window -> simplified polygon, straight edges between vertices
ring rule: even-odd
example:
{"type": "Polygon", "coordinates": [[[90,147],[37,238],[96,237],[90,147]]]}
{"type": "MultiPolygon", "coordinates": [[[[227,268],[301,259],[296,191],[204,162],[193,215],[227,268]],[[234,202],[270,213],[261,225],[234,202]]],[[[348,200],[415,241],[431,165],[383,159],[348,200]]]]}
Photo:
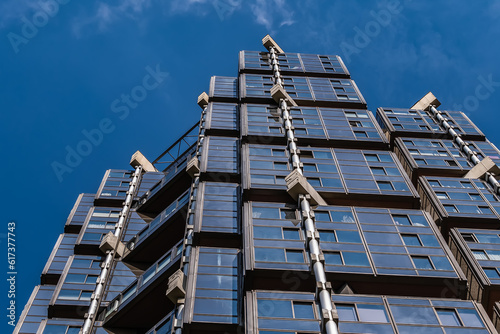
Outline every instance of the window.
{"type": "Polygon", "coordinates": [[[255,261],[272,262],[286,262],[284,250],[280,248],[255,248],[255,261]]]}
{"type": "Polygon", "coordinates": [[[303,251],[299,250],[286,250],[286,262],[300,263],[304,263],[304,256],[303,251]]]}
{"type": "Polygon", "coordinates": [[[380,190],[394,190],[394,188],[391,182],[387,181],[377,181],[377,184],[380,190]]]}
{"type": "Polygon", "coordinates": [[[320,237],[321,242],[336,242],[337,240],[334,231],[319,231],[320,237]]]}
{"type": "Polygon", "coordinates": [[[294,210],[284,209],[280,209],[280,211],[281,219],[294,220],[296,219],[296,211],[294,210]]]}
{"type": "Polygon", "coordinates": [[[379,162],[380,161],[378,157],[378,155],[374,154],[365,154],[365,157],[367,161],[375,162],[379,162]]]}
{"type": "Polygon", "coordinates": [[[449,165],[447,166],[451,166],[455,167],[459,165],[453,160],[445,160],[445,162],[449,165]]]}
{"type": "Polygon", "coordinates": [[[415,266],[415,268],[420,269],[430,269],[430,270],[434,269],[430,260],[429,257],[425,256],[411,256],[412,259],[415,266]]]}
{"type": "Polygon", "coordinates": [[[273,165],[274,165],[274,169],[277,170],[288,170],[288,164],[285,162],[274,162],[273,165]]]}
{"type": "Polygon", "coordinates": [[[318,171],[316,165],[317,164],[305,163],[303,165],[303,170],[305,171],[312,172],[316,172],[318,171]]]}
{"type": "Polygon", "coordinates": [[[336,308],[339,316],[340,321],[357,321],[379,323],[388,323],[389,321],[385,309],[383,305],[373,304],[358,304],[354,305],[344,304],[336,304],[336,308]]]}
{"type": "Polygon", "coordinates": [[[418,235],[414,234],[402,234],[402,237],[405,245],[410,246],[422,246],[422,244],[420,240],[419,239],[418,235]]]}
{"type": "Polygon", "coordinates": [[[346,321],[358,321],[356,310],[354,305],[346,305],[336,304],[336,308],[339,316],[339,320],[343,322],[346,321]]]}
{"type": "Polygon", "coordinates": [[[289,240],[301,240],[301,235],[299,230],[297,229],[293,229],[283,228],[283,238],[289,240]]]}
{"type": "Polygon", "coordinates": [[[313,304],[312,303],[298,302],[294,302],[293,301],[294,318],[299,319],[315,319],[313,304]]]}
{"type": "Polygon", "coordinates": [[[462,325],[455,310],[453,309],[436,309],[436,311],[438,315],[440,321],[443,326],[462,326],[462,325]]]}
{"type": "Polygon", "coordinates": [[[386,175],[386,173],[384,169],[385,168],[379,167],[370,167],[371,170],[374,175],[386,175]]]}
{"type": "Polygon", "coordinates": [[[392,215],[393,219],[397,225],[412,225],[408,216],[406,215],[392,215]]]}
{"type": "Polygon", "coordinates": [[[437,198],[442,199],[449,199],[449,197],[446,192],[436,192],[436,194],[437,198]]]}
{"type": "Polygon", "coordinates": [[[476,241],[473,234],[465,233],[460,234],[462,235],[463,239],[467,242],[473,242],[475,243],[476,241]]]}
{"type": "Polygon", "coordinates": [[[439,181],[430,180],[428,181],[431,186],[434,187],[441,187],[441,183],[440,185],[439,181]]]}
{"type": "Polygon", "coordinates": [[[443,205],[445,209],[448,213],[454,213],[458,212],[457,208],[453,205],[443,205]]]}
{"type": "Polygon", "coordinates": [[[341,256],[340,252],[325,252],[324,255],[325,259],[325,263],[328,265],[343,265],[342,257],[341,256]]]}
{"type": "Polygon", "coordinates": [[[44,329],[43,334],[78,334],[81,328],[82,327],[78,327],[63,325],[57,325],[47,324],[44,329]]]}
{"type": "Polygon", "coordinates": [[[483,250],[472,250],[472,252],[474,256],[477,260],[488,260],[488,258],[486,254],[483,250]]]}
{"type": "Polygon", "coordinates": [[[361,122],[357,121],[349,121],[350,126],[353,127],[362,127],[362,126],[361,122]]]}
{"type": "Polygon", "coordinates": [[[498,272],[495,268],[483,268],[484,271],[488,278],[493,279],[500,279],[500,276],[498,272]]]}

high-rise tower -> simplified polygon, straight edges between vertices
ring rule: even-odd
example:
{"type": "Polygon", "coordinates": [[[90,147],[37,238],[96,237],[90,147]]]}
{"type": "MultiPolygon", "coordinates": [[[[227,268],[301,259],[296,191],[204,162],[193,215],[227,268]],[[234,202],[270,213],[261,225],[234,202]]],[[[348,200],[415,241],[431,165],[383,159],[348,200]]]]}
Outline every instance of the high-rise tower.
{"type": "Polygon", "coordinates": [[[240,51],[238,77],[211,77],[209,94],[201,94],[197,103],[202,109],[201,120],[151,163],[138,151],[131,159],[132,170],[108,170],[96,194],[80,194],[41,276],[41,284],[35,288],[14,332],[23,334],[132,333],[246,333],[250,334],[357,333],[494,333],[500,311],[500,205],[498,180],[500,152],[461,111],[438,111],[439,101],[430,93],[409,109],[381,108],[373,115],[340,57],[285,52],[267,35],[263,40],[265,52],[240,51]]]}

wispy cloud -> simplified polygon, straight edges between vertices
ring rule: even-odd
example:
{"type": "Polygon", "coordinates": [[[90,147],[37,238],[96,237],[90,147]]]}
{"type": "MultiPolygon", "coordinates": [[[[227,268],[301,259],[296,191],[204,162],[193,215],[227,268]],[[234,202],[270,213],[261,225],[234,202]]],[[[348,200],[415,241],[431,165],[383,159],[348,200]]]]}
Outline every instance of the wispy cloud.
{"type": "Polygon", "coordinates": [[[38,4],[39,0],[3,0],[0,4],[0,28],[3,28],[9,25],[14,21],[19,21],[21,17],[26,16],[40,9],[38,4]]]}
{"type": "Polygon", "coordinates": [[[150,6],[152,0],[122,0],[114,4],[109,4],[105,2],[99,1],[91,14],[83,14],[74,18],[72,24],[72,30],[76,37],[81,37],[83,30],[89,27],[96,26],[99,32],[106,31],[110,25],[122,18],[137,19],[142,14],[144,10],[150,6]]]}
{"type": "Polygon", "coordinates": [[[266,27],[266,29],[271,33],[275,32],[273,30],[278,24],[278,27],[287,26],[291,25],[295,23],[294,18],[293,20],[294,13],[286,4],[286,0],[257,0],[250,5],[251,10],[254,16],[257,23],[266,27]]]}

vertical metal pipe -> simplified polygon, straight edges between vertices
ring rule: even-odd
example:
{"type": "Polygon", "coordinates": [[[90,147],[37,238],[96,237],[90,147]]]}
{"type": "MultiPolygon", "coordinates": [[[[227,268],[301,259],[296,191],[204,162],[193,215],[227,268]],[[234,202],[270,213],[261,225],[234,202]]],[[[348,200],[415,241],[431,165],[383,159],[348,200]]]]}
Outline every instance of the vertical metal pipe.
{"type": "MultiPolygon", "coordinates": [[[[95,290],[94,291],[88,313],[81,330],[80,333],[86,334],[90,334],[103,296],[105,286],[106,286],[114,259],[115,254],[115,250],[111,250],[106,253],[105,259],[101,267],[101,272],[97,281],[95,290]]],[[[138,166],[135,170],[132,180],[129,185],[126,198],[124,204],[120,213],[118,222],[115,227],[114,234],[121,242],[122,233],[129,216],[130,209],[139,184],[142,171],[142,166],[138,166]]]]}

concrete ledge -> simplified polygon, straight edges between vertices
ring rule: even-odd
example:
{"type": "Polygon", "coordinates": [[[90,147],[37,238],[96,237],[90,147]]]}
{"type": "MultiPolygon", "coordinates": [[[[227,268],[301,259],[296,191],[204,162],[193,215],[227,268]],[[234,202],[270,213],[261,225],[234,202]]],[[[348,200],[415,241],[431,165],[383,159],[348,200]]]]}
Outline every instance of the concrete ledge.
{"type": "Polygon", "coordinates": [[[272,38],[268,33],[262,40],[262,42],[265,48],[269,51],[270,51],[271,47],[274,47],[276,52],[279,53],[284,53],[284,52],[279,46],[272,38]]]}
{"type": "Polygon", "coordinates": [[[130,165],[135,168],[138,166],[142,166],[143,170],[147,172],[158,172],[158,170],[151,163],[140,151],[136,151],[132,156],[131,158],[130,165]]]}
{"type": "Polygon", "coordinates": [[[199,174],[200,173],[199,162],[198,158],[195,156],[188,162],[186,167],[186,171],[193,179],[195,176],[195,174],[199,174]]]}
{"type": "Polygon", "coordinates": [[[319,205],[326,206],[327,204],[321,196],[317,192],[312,185],[310,185],[305,177],[299,173],[297,169],[294,169],[285,179],[287,186],[287,192],[294,200],[298,200],[298,195],[310,195],[310,201],[312,205],[319,205]]]}
{"type": "Polygon", "coordinates": [[[177,303],[178,299],[186,297],[185,296],[185,290],[183,289],[184,273],[179,269],[173,274],[169,277],[168,282],[168,287],[166,292],[166,296],[175,304],[177,303]]]}
{"type": "Polygon", "coordinates": [[[298,106],[296,102],[290,97],[284,88],[279,85],[275,84],[271,89],[270,91],[273,99],[279,104],[281,99],[283,99],[293,106],[298,106]]]}
{"type": "Polygon", "coordinates": [[[441,105],[440,101],[434,96],[432,92],[429,92],[422,98],[413,105],[410,109],[427,110],[429,109],[431,105],[432,105],[437,108],[441,105]]]}
{"type": "Polygon", "coordinates": [[[471,169],[464,177],[464,178],[468,178],[477,179],[482,177],[488,172],[490,172],[496,175],[500,175],[500,169],[489,157],[485,157],[482,161],[471,169]]]}
{"type": "Polygon", "coordinates": [[[205,92],[204,92],[199,95],[197,100],[197,104],[203,109],[208,105],[209,101],[209,97],[207,93],[205,92]]]}

